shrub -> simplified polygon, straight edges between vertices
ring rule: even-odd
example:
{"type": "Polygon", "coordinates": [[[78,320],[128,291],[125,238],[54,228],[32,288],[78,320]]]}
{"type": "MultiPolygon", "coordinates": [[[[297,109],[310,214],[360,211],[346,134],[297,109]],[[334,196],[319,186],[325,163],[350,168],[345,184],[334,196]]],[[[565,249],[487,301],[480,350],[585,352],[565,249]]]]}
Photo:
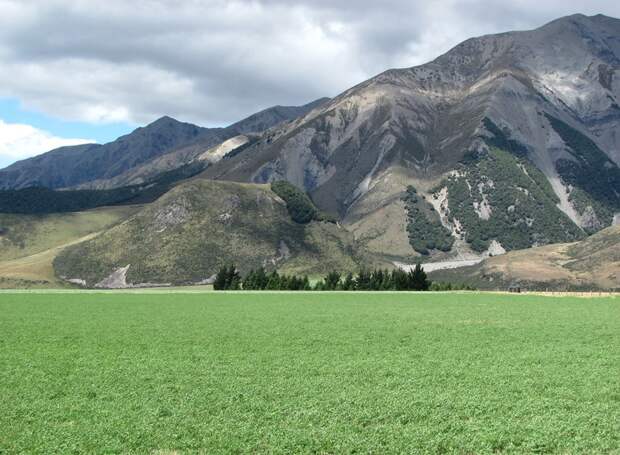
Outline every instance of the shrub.
{"type": "Polygon", "coordinates": [[[310,198],[306,193],[287,181],[276,181],[271,184],[271,190],[285,201],[289,214],[294,221],[300,224],[306,224],[313,220],[316,221],[336,222],[335,218],[318,210],[310,198]]]}

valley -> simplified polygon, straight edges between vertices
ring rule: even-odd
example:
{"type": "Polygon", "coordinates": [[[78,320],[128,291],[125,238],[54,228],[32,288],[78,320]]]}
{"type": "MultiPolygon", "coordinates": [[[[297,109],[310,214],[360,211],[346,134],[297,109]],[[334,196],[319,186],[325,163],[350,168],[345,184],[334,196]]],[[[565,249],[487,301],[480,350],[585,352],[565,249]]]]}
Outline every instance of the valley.
{"type": "MultiPolygon", "coordinates": [[[[447,279],[475,282],[484,287],[506,287],[514,280],[536,286],[619,287],[614,274],[588,279],[563,271],[536,285],[529,275],[512,274],[500,261],[549,262],[550,253],[603,232],[615,238],[617,231],[608,230],[620,215],[620,142],[613,132],[620,128],[620,20],[604,16],[565,16],[537,29],[471,38],[425,65],[386,71],[335,96],[296,107],[273,106],[226,127],[204,128],[165,117],[107,144],[66,147],[16,163],[0,171],[0,231],[5,239],[15,235],[14,222],[41,233],[24,240],[3,241],[0,259],[10,261],[46,251],[36,244],[48,235],[55,279],[102,287],[191,285],[210,281],[220,267],[233,262],[243,272],[258,266],[320,277],[332,268],[344,272],[366,267],[408,267],[420,262],[447,279]],[[46,228],[45,216],[69,214],[79,218],[93,210],[114,211],[139,205],[124,222],[89,226],[62,239],[46,228]],[[320,218],[300,221],[281,197],[271,190],[284,181],[307,199],[320,218]],[[481,282],[478,277],[499,274],[504,278],[481,282]]],[[[618,244],[612,241],[601,267],[616,270],[618,244]]]]}

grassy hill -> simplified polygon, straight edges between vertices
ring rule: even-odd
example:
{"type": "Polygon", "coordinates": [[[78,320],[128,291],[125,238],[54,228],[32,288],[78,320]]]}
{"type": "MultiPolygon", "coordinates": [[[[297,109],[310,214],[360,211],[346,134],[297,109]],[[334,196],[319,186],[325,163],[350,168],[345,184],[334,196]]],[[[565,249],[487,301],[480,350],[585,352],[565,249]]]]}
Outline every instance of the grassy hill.
{"type": "Polygon", "coordinates": [[[620,226],[611,226],[581,241],[573,243],[557,244],[523,250],[514,251],[504,255],[490,258],[475,266],[451,270],[438,271],[430,274],[433,280],[458,281],[470,283],[482,289],[504,289],[512,285],[518,285],[528,289],[559,289],[570,290],[593,289],[620,289],[620,226]]]}
{"type": "Polygon", "coordinates": [[[55,276],[52,263],[55,257],[64,247],[89,238],[95,234],[120,222],[140,209],[135,206],[104,208],[82,212],[42,215],[30,215],[0,214],[0,288],[43,287],[56,287],[64,285],[55,276]]]}
{"type": "Polygon", "coordinates": [[[4,261],[32,255],[75,240],[91,233],[100,231],[113,225],[137,211],[136,206],[123,206],[103,208],[81,212],[36,215],[0,214],[0,261],[4,261]]]}
{"type": "Polygon", "coordinates": [[[353,270],[368,260],[347,231],[332,223],[314,221],[307,224],[298,224],[292,220],[285,204],[267,185],[257,185],[195,179],[178,186],[125,222],[110,229],[95,238],[66,249],[57,257],[54,263],[58,276],[82,280],[89,286],[121,287],[133,284],[188,284],[201,282],[213,276],[221,266],[233,263],[243,272],[261,266],[300,273],[321,274],[330,269],[353,270]]]}

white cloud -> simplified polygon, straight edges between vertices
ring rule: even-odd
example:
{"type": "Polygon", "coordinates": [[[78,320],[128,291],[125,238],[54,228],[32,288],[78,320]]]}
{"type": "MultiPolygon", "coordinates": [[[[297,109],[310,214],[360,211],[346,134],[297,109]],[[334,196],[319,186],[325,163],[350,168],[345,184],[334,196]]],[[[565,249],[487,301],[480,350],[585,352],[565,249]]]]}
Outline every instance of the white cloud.
{"type": "Polygon", "coordinates": [[[56,148],[69,145],[75,145],[95,142],[87,139],[74,139],[57,137],[47,132],[25,124],[17,124],[7,123],[0,119],[0,161],[5,161],[7,162],[31,157],[56,148]]]}
{"type": "Polygon", "coordinates": [[[332,96],[388,68],[413,66],[430,60],[467,38],[481,34],[536,27],[557,17],[578,12],[620,16],[620,2],[614,0],[545,0],[513,0],[500,2],[495,0],[193,0],[179,2],[175,0],[105,0],[0,0],[0,96],[15,96],[26,106],[67,119],[94,122],[122,121],[145,123],[165,114],[207,126],[233,122],[264,107],[276,104],[300,104],[322,96],[332,96]]]}

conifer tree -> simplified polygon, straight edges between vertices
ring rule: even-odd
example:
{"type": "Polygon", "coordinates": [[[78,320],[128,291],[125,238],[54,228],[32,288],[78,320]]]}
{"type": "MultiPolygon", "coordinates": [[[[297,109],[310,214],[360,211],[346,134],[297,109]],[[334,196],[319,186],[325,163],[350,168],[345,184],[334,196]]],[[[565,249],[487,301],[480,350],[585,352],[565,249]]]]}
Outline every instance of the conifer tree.
{"type": "Polygon", "coordinates": [[[339,272],[335,271],[330,271],[325,278],[325,290],[335,290],[339,288],[340,284],[341,275],[339,272]]]}
{"type": "Polygon", "coordinates": [[[350,291],[355,289],[355,281],[352,273],[350,271],[346,276],[342,284],[342,289],[348,291],[350,291]]]}
{"type": "Polygon", "coordinates": [[[430,287],[430,283],[428,280],[427,275],[419,262],[413,271],[409,271],[409,275],[410,289],[414,290],[423,291],[427,291],[430,287]]]}

